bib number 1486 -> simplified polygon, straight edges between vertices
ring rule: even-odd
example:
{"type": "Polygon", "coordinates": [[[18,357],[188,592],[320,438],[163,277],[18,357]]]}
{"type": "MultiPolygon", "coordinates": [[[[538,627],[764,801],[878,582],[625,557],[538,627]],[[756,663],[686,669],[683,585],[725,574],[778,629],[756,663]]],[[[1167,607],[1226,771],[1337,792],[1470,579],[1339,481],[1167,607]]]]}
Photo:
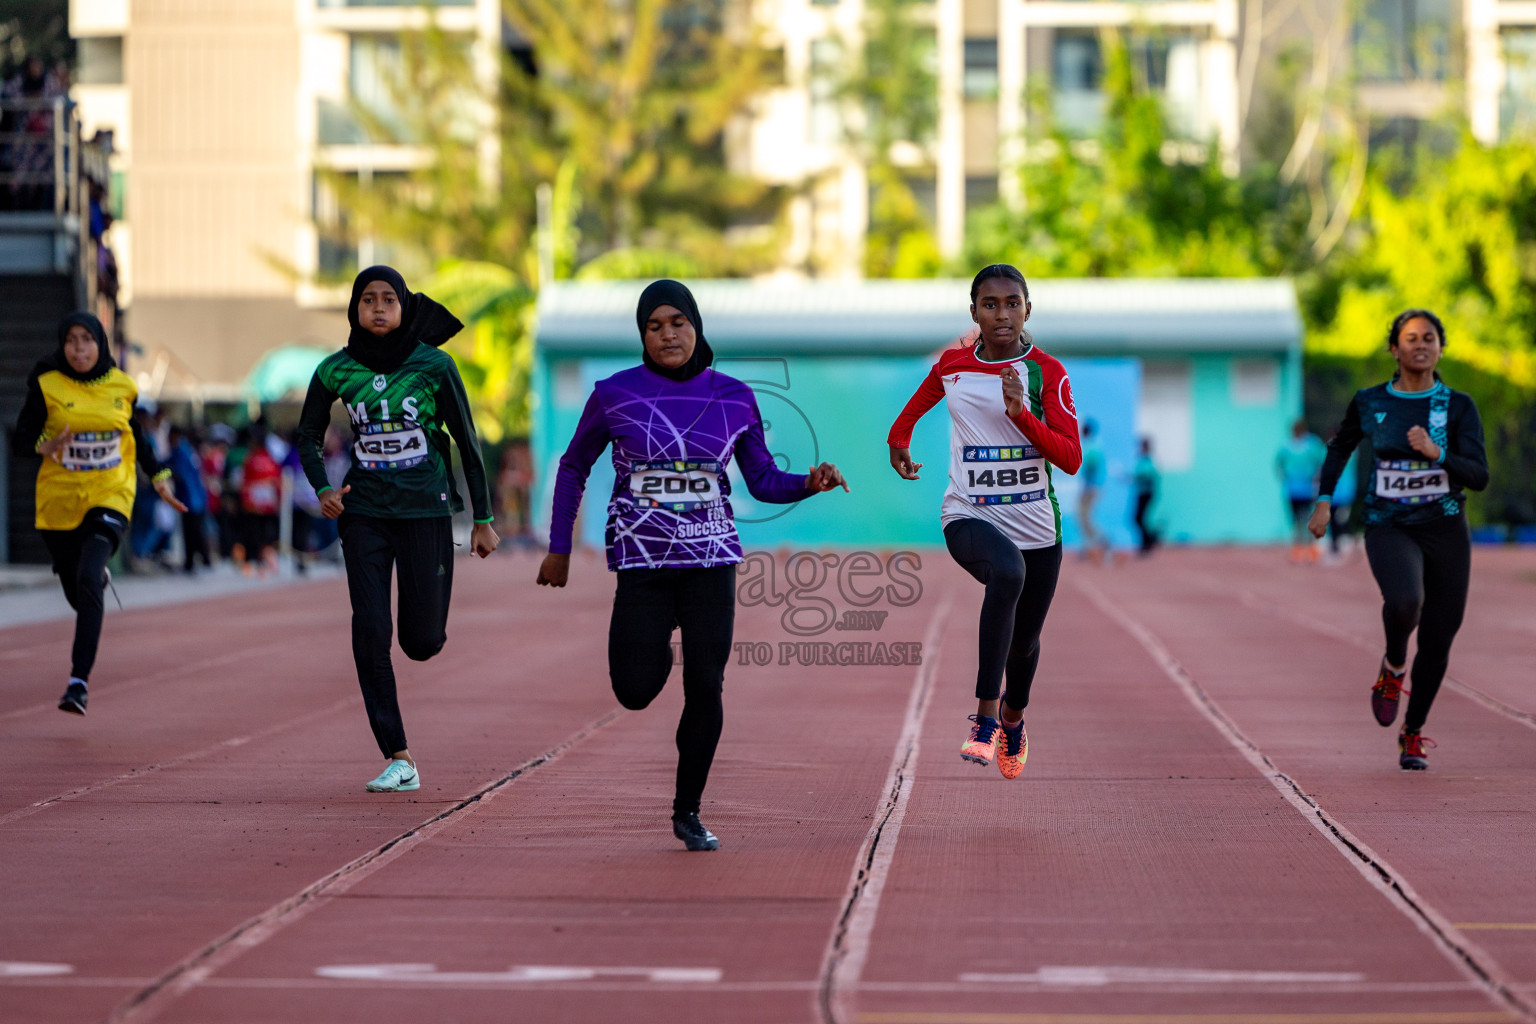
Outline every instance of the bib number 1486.
{"type": "Polygon", "coordinates": [[[1037,484],[1041,478],[1038,467],[1028,466],[1021,469],[1001,468],[994,470],[968,470],[968,484],[970,488],[987,487],[1011,487],[1037,484]]]}

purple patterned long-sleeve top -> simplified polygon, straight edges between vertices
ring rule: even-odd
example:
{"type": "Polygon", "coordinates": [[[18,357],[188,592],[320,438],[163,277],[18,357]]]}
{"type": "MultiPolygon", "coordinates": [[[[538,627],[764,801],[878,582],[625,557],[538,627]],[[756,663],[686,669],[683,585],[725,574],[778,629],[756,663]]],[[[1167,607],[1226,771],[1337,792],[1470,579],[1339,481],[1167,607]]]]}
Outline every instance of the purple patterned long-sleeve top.
{"type": "Polygon", "coordinates": [[[743,383],[710,368],[686,381],[666,379],[641,365],[597,382],[560,464],[555,483],[549,551],[569,554],[576,515],[591,467],[611,442],[616,479],[608,507],[606,545],[609,570],[666,567],[706,567],[741,562],[742,552],[729,499],[730,486],[725,470],[735,456],[749,491],[759,502],[789,504],[809,496],[806,476],[779,471],[767,446],[754,393],[743,383]]]}

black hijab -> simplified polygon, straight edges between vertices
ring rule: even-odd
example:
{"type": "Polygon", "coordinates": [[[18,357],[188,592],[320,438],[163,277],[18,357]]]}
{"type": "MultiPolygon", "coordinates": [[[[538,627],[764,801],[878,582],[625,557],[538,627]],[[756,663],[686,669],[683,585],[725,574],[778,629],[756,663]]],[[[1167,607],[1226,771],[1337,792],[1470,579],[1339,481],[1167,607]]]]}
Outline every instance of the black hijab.
{"type": "Polygon", "coordinates": [[[350,331],[346,352],[356,361],[376,373],[388,374],[398,369],[420,343],[435,347],[440,346],[463,329],[463,324],[443,306],[424,294],[413,293],[406,287],[403,277],[390,266],[376,265],[362,270],[355,279],[347,312],[350,331]],[[382,337],[375,335],[360,325],[358,307],[363,290],[373,281],[383,281],[393,289],[401,305],[401,325],[382,337]]]}
{"type": "Polygon", "coordinates": [[[115,367],[104,328],[98,318],[91,314],[83,312],[67,314],[59,323],[57,329],[57,346],[54,351],[36,363],[28,379],[29,386],[46,372],[57,371],[74,380],[84,382],[97,380],[115,367]],[[70,329],[75,326],[84,326],[91,334],[98,344],[98,353],[95,365],[84,373],[75,370],[69,363],[64,351],[65,340],[70,329]]]}
{"type": "Polygon", "coordinates": [[[637,308],[637,325],[641,334],[644,365],[657,374],[676,381],[686,381],[702,372],[712,364],[713,352],[704,335],[701,317],[693,296],[686,286],[674,280],[662,279],[649,284],[642,293],[637,308]],[[692,325],[696,335],[696,345],[688,362],[674,369],[665,368],[653,360],[643,345],[647,321],[654,310],[662,305],[670,305],[682,312],[692,325]]]}

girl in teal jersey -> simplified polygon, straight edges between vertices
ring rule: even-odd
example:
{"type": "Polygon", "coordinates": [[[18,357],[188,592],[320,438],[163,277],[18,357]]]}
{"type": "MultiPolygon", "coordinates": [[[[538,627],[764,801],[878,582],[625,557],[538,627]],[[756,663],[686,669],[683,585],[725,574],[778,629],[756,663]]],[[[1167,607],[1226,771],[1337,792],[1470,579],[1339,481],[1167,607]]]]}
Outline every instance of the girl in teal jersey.
{"type": "Polygon", "coordinates": [[[1363,389],[1353,397],[1328,450],[1319,481],[1319,497],[1307,526],[1320,539],[1329,524],[1332,496],[1352,450],[1369,437],[1376,465],[1361,507],[1368,561],[1382,594],[1386,648],[1371,696],[1373,715],[1384,728],[1394,724],[1407,667],[1407,642],[1417,627],[1417,650],[1412,667],[1412,689],[1399,740],[1399,767],[1410,770],[1427,769],[1426,749],[1435,744],[1420,734],[1447,669],[1450,646],[1464,616],[1470,577],[1470,536],[1464,510],[1466,489],[1483,490],[1490,479],[1479,413],[1470,396],[1446,387],[1436,371],[1446,340],[1440,318],[1426,309],[1409,309],[1393,320],[1386,341],[1399,370],[1390,382],[1363,389]]]}
{"type": "Polygon", "coordinates": [[[320,497],[322,514],[338,522],[353,612],[352,647],[369,721],[380,750],[389,763],[366,787],[372,793],[419,790],[419,772],[407,745],[390,654],[392,627],[389,606],[392,567],[399,567],[399,646],[413,661],[429,660],[444,647],[453,571],[452,515],[464,509],[451,473],[449,437],[458,447],[475,523],[470,543],[477,556],[487,557],[500,543],[492,528],[489,489],[464,389],[453,359],[437,347],[463,328],[455,316],[427,296],[409,292],[402,277],[390,267],[376,266],[362,271],[354,282],[348,313],[351,330],[347,347],[323,361],[314,375],[300,416],[299,447],[304,472],[320,497]],[[339,398],[346,406],[354,436],[351,465],[339,491],[327,480],[322,448],[332,406],[339,398]]]}

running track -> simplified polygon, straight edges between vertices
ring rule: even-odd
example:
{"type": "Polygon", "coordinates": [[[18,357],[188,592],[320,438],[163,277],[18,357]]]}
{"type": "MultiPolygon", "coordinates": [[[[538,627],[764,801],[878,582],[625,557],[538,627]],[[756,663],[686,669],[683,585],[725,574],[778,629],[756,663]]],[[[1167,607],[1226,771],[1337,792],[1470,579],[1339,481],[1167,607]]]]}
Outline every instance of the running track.
{"type": "MultiPolygon", "coordinates": [[[[1012,784],[955,756],[973,700],[975,585],[936,550],[923,553],[921,600],[891,612],[878,633],[827,633],[826,640],[924,641],[921,667],[733,666],[727,678],[727,726],[704,811],[724,845],[718,854],[686,854],[667,831],[677,680],[648,713],[619,712],[606,687],[605,635],[612,580],[594,557],[577,557],[567,591],[535,589],[530,555],[460,562],[448,648],[431,664],[397,661],[411,739],[426,781],[418,794],[366,795],[361,784],[379,767],[355,691],[344,582],[335,579],[109,616],[87,719],[54,711],[70,625],[61,621],[0,630],[0,1018],[7,1022],[691,1021],[928,1024],[1472,1024],[1536,1019],[1536,553],[1476,551],[1471,609],[1427,732],[1440,742],[1426,774],[1396,769],[1394,733],[1373,723],[1366,700],[1380,646],[1376,598],[1365,566],[1291,568],[1275,550],[1182,550],[1115,568],[1065,564],[1030,715],[1031,760],[1012,784]]],[[[785,642],[780,608],[741,607],[738,640],[785,642]]]]}

